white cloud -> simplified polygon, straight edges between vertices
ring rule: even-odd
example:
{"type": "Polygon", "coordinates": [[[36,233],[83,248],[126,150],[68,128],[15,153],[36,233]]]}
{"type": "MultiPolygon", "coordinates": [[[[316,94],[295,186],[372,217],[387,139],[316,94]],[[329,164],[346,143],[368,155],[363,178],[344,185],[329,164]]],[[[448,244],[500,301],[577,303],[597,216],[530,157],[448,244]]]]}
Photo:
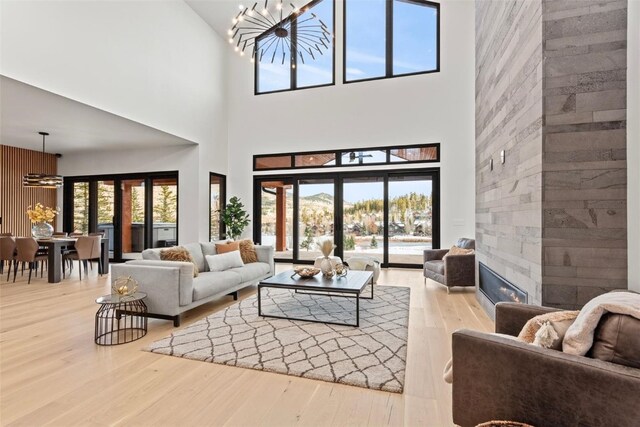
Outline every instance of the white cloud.
{"type": "Polygon", "coordinates": [[[361,70],[357,68],[353,68],[348,67],[346,70],[348,76],[361,76],[365,74],[364,71],[361,70]]]}
{"type": "Polygon", "coordinates": [[[366,64],[385,64],[385,59],[383,55],[382,57],[365,53],[355,50],[348,50],[348,61],[354,61],[366,64]]]}

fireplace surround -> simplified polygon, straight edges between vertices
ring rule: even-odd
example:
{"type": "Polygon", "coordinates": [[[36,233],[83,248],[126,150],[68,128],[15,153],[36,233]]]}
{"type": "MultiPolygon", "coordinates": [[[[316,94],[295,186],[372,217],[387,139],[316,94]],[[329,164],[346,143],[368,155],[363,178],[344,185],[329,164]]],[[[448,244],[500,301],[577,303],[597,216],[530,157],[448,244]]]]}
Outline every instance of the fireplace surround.
{"type": "Polygon", "coordinates": [[[479,280],[479,290],[494,306],[499,302],[514,302],[526,304],[528,301],[528,294],[517,286],[507,280],[480,261],[478,270],[479,280]]]}

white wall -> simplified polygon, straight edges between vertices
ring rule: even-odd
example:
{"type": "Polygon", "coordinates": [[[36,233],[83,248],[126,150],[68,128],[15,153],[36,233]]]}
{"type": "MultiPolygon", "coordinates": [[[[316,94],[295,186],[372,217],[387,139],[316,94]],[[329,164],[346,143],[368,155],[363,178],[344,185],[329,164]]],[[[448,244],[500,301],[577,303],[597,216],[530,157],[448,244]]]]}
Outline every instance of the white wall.
{"type": "Polygon", "coordinates": [[[628,262],[629,268],[628,273],[629,289],[640,292],[640,0],[629,0],[628,5],[628,43],[627,96],[628,103],[627,108],[627,157],[628,165],[627,169],[628,177],[628,262]]]}
{"type": "Polygon", "coordinates": [[[3,0],[1,4],[1,74],[198,143],[192,146],[166,147],[142,150],[102,151],[96,146],[93,151],[80,154],[66,154],[59,162],[58,172],[65,176],[179,170],[179,239],[184,242],[208,239],[209,172],[227,173],[227,47],[223,40],[183,1],[57,1],[3,0]]]}
{"type": "MultiPolygon", "coordinates": [[[[58,162],[58,172],[65,176],[71,176],[147,172],[170,171],[177,170],[179,174],[179,197],[178,201],[179,217],[178,231],[180,244],[196,241],[209,241],[209,172],[226,173],[226,150],[218,151],[205,143],[198,146],[163,147],[152,151],[144,149],[130,150],[125,152],[109,151],[64,155],[58,162]]],[[[58,191],[58,204],[62,207],[62,191],[58,191]]]]}
{"type": "MultiPolygon", "coordinates": [[[[269,153],[441,142],[441,243],[444,248],[452,245],[459,236],[474,236],[475,199],[474,118],[474,6],[472,0],[441,3],[441,72],[423,75],[342,85],[342,30],[336,33],[336,86],[254,96],[252,65],[246,59],[233,55],[229,65],[229,182],[227,194],[240,196],[247,207],[252,210],[252,155],[269,153]]],[[[336,27],[342,29],[342,0],[336,0],[336,27]]]]}
{"type": "Polygon", "coordinates": [[[211,53],[217,49],[214,33],[188,5],[181,1],[58,1],[1,0],[0,37],[1,55],[0,74],[147,125],[198,143],[211,140],[211,122],[214,118],[210,102],[218,96],[212,80],[221,78],[220,57],[211,53]]]}

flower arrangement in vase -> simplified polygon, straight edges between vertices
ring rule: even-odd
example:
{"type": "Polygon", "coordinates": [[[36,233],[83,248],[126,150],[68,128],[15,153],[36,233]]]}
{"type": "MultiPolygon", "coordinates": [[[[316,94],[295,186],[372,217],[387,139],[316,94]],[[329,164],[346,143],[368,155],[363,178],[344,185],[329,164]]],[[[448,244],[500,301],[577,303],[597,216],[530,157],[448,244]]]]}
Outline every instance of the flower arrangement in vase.
{"type": "Polygon", "coordinates": [[[52,237],[54,229],[52,225],[48,223],[51,222],[59,212],[57,208],[55,209],[45,206],[38,202],[34,207],[28,206],[26,213],[32,224],[32,234],[35,239],[47,239],[52,237]]]}
{"type": "Polygon", "coordinates": [[[334,267],[329,257],[331,253],[336,247],[334,244],[332,239],[327,238],[320,242],[320,249],[324,256],[320,263],[320,268],[325,278],[332,278],[335,273],[334,267]]]}

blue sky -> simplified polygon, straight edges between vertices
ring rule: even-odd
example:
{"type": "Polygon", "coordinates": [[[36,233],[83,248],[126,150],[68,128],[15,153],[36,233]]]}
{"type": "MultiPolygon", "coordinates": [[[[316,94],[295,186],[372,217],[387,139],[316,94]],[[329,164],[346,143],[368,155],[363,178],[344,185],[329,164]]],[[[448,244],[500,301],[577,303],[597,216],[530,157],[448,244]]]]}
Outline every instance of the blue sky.
{"type": "MultiPolygon", "coordinates": [[[[385,0],[346,0],[347,10],[347,43],[346,68],[347,80],[356,80],[384,76],[385,72],[386,21],[385,14],[385,0]]],[[[394,0],[394,22],[393,71],[396,75],[435,69],[437,49],[437,14],[436,9],[419,5],[401,0],[394,0]]],[[[304,65],[298,60],[298,87],[303,87],[330,83],[332,79],[333,54],[331,44],[328,50],[323,49],[324,55],[316,55],[315,61],[306,54],[304,65]]],[[[290,88],[290,55],[286,55],[283,66],[281,52],[272,65],[267,57],[260,63],[259,86],[261,92],[265,92],[290,88]]],[[[333,0],[323,0],[311,10],[329,27],[329,31],[334,32],[333,11],[333,0]]]]}

